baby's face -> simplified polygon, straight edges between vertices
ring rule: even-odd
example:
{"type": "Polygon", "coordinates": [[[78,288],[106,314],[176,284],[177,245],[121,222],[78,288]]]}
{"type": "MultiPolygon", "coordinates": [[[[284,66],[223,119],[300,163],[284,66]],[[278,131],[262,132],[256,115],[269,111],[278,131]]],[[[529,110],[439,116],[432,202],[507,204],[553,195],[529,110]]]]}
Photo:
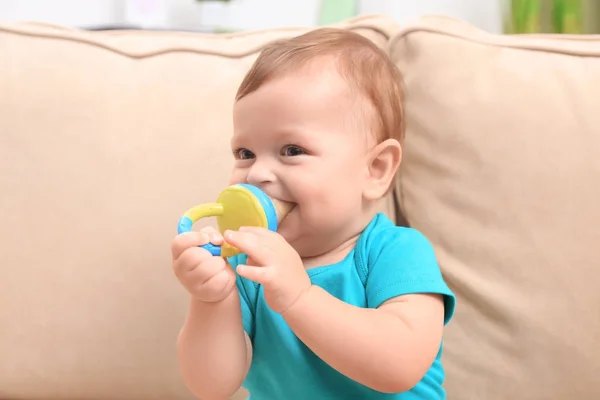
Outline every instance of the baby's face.
{"type": "Polygon", "coordinates": [[[259,187],[271,197],[293,203],[293,209],[281,223],[278,231],[304,258],[324,254],[356,233],[363,208],[363,190],[368,174],[367,154],[369,143],[363,125],[356,116],[359,109],[345,80],[334,71],[319,70],[312,68],[269,81],[257,90],[238,101],[234,108],[234,134],[232,140],[232,149],[236,159],[230,183],[249,183],[259,187]]]}

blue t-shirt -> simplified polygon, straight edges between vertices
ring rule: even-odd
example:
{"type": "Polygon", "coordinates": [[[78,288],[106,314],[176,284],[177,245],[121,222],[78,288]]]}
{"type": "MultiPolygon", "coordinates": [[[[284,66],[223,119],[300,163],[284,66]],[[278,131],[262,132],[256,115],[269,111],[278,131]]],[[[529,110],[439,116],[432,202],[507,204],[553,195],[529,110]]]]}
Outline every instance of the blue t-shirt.
{"type": "MultiPolygon", "coordinates": [[[[253,357],[251,367],[243,386],[250,391],[252,400],[318,400],[332,399],[439,400],[447,398],[443,386],[444,372],[440,359],[442,351],[441,345],[435,361],[421,381],[407,393],[387,394],[375,391],[346,377],[328,365],[300,341],[281,316],[270,309],[265,300],[263,287],[238,275],[237,284],[240,294],[243,325],[253,344],[253,357]]],[[[402,295],[420,293],[436,293],[445,296],[445,324],[452,318],[456,299],[442,278],[432,246],[424,236],[414,229],[396,226],[383,214],[378,214],[362,233],[354,249],[339,263],[306,270],[312,283],[319,286],[337,298],[349,304],[365,308],[376,308],[389,299],[402,295]]],[[[234,268],[246,260],[246,255],[239,255],[228,260],[234,268]]]]}

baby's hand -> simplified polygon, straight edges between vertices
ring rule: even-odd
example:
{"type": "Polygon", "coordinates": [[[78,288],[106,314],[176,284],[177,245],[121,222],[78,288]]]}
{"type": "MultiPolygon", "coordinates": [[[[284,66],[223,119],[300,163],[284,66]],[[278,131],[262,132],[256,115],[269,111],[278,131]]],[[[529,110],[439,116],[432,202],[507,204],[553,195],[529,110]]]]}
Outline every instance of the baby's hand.
{"type": "Polygon", "coordinates": [[[283,313],[295,303],[311,286],[311,281],[298,254],[281,235],[263,228],[249,227],[244,227],[237,231],[229,231],[225,233],[226,241],[248,255],[248,265],[238,265],[236,270],[239,275],[263,285],[266,300],[270,308],[279,313],[283,313]]]}
{"type": "Polygon", "coordinates": [[[175,274],[181,283],[193,297],[203,302],[217,302],[226,298],[235,288],[236,277],[234,272],[223,257],[212,256],[206,249],[198,247],[210,242],[217,245],[222,244],[224,238],[213,228],[206,228],[199,232],[189,232],[178,235],[172,240],[172,247],[173,267],[175,274]]]}

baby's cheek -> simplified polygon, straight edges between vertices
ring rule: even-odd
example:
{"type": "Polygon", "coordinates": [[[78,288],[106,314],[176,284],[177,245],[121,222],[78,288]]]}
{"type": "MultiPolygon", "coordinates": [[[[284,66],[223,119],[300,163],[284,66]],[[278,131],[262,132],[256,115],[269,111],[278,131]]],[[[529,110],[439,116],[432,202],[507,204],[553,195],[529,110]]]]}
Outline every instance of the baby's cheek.
{"type": "Polygon", "coordinates": [[[320,223],[326,223],[344,217],[349,212],[348,207],[348,202],[342,192],[340,195],[331,192],[330,196],[320,198],[320,200],[316,206],[312,211],[315,219],[320,223]]]}
{"type": "Polygon", "coordinates": [[[234,168],[230,174],[229,185],[237,184],[246,182],[246,175],[244,171],[237,168],[234,168]]]}

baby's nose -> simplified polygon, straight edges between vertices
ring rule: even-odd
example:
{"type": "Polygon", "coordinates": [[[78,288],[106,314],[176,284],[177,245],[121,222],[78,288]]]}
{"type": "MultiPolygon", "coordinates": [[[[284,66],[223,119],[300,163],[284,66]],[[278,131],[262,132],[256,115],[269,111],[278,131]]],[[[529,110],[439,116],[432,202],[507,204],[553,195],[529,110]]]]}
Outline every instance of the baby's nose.
{"type": "Polygon", "coordinates": [[[260,162],[256,160],[250,169],[247,176],[247,183],[259,187],[267,183],[272,183],[275,179],[275,175],[273,169],[269,166],[267,162],[260,162]]]}

